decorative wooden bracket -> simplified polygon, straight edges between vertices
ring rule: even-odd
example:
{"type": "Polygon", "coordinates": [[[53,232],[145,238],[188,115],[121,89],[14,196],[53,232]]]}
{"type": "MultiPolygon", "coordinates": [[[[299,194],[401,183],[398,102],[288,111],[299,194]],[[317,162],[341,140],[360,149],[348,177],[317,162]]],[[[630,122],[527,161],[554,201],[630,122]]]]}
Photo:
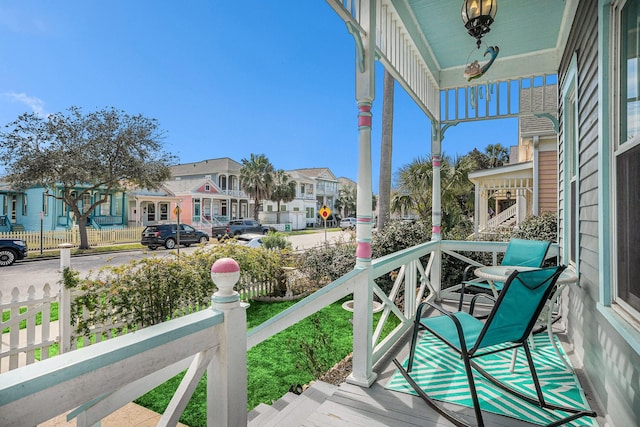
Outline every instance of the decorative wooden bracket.
{"type": "Polygon", "coordinates": [[[362,73],[365,71],[365,67],[364,56],[365,56],[363,44],[359,29],[351,22],[345,22],[349,33],[353,36],[356,46],[357,63],[360,72],[362,73]]]}
{"type": "Polygon", "coordinates": [[[550,113],[538,113],[533,115],[538,118],[546,118],[552,122],[554,129],[554,130],[557,134],[559,131],[559,122],[557,118],[555,117],[550,113]]]}

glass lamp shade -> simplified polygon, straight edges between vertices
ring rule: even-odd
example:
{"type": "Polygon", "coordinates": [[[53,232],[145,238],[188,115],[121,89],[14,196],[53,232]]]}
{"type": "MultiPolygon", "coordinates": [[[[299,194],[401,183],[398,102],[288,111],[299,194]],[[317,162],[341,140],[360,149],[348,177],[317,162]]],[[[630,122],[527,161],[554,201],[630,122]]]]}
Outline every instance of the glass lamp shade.
{"type": "Polygon", "coordinates": [[[477,39],[478,46],[480,46],[480,40],[484,34],[490,31],[490,26],[493,22],[497,12],[497,0],[464,0],[461,13],[463,22],[469,34],[473,37],[477,39]]]}

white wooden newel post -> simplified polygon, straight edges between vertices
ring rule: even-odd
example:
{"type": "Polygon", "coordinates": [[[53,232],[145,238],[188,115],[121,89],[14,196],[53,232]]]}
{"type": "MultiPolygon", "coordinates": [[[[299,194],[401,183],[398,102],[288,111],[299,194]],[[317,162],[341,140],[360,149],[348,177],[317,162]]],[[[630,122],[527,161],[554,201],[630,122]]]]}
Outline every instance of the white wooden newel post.
{"type": "Polygon", "coordinates": [[[207,381],[207,426],[247,426],[247,374],[246,353],[247,345],[246,322],[246,311],[247,304],[242,304],[238,294],[233,288],[240,276],[240,268],[237,262],[230,258],[223,258],[216,261],[211,268],[211,277],[218,289],[212,297],[212,309],[224,312],[224,319],[219,338],[219,345],[208,368],[207,381]]]}

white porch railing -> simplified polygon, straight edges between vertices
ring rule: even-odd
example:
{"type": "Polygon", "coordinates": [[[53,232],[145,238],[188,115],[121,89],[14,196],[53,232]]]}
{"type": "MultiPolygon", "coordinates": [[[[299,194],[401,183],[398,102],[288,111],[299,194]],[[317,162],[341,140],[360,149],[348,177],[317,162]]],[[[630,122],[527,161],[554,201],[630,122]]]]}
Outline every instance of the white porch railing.
{"type": "MultiPolygon", "coordinates": [[[[441,290],[442,257],[446,255],[473,265],[482,265],[469,257],[465,252],[489,252],[494,265],[498,260],[498,254],[505,251],[507,242],[433,241],[375,260],[371,268],[354,270],[247,333],[243,309],[238,301],[222,314],[216,310],[208,309],[11,371],[0,376],[0,425],[36,424],[54,417],[63,412],[77,408],[71,415],[77,417],[79,426],[91,425],[184,369],[189,369],[159,424],[166,425],[176,421],[205,369],[208,369],[208,425],[246,425],[246,350],[347,295],[354,294],[354,321],[354,332],[353,383],[365,383],[372,375],[372,365],[411,327],[416,305],[423,298],[446,298],[453,288],[441,290]],[[384,310],[377,325],[371,329],[373,295],[382,301],[384,310]],[[390,273],[398,273],[388,295],[373,281],[390,273]],[[382,338],[382,328],[393,314],[401,323],[387,336],[382,338]],[[404,295],[404,308],[400,309],[396,303],[404,295]]],[[[558,245],[552,245],[548,257],[558,255],[558,245]]]]}

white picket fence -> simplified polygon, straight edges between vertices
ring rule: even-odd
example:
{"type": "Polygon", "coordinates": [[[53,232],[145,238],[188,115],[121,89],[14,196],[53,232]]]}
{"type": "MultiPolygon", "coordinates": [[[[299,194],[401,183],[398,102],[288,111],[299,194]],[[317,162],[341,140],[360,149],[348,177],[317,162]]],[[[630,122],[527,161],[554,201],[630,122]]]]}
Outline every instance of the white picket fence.
{"type": "MultiPolygon", "coordinates": [[[[0,233],[0,238],[19,239],[26,241],[29,251],[36,251],[40,250],[40,242],[42,241],[42,250],[53,250],[58,249],[59,245],[63,243],[70,243],[76,246],[80,243],[80,238],[78,228],[68,230],[42,231],[42,239],[40,231],[18,231],[14,232],[0,233]]],[[[117,244],[136,243],[140,243],[142,232],[145,227],[126,227],[128,228],[110,229],[99,229],[87,228],[87,235],[90,247],[108,246],[117,244]]]]}
{"type": "MultiPolygon", "coordinates": [[[[22,365],[33,363],[38,353],[41,360],[47,359],[50,355],[50,349],[59,342],[59,337],[57,325],[51,328],[51,303],[59,301],[58,294],[52,295],[49,284],[45,284],[40,296],[36,296],[36,291],[33,286],[29,287],[26,295],[21,295],[18,288],[13,289],[10,296],[10,302],[0,304],[0,312],[3,316],[0,320],[0,329],[2,333],[2,340],[0,344],[0,372],[15,369],[22,365]],[[42,325],[36,325],[36,320],[39,316],[42,325]],[[21,329],[21,323],[25,326],[21,329]]],[[[0,303],[5,297],[0,290],[0,303]]]]}
{"type": "MultiPolygon", "coordinates": [[[[140,325],[131,325],[131,319],[121,315],[112,307],[103,307],[96,309],[106,311],[105,321],[99,324],[90,324],[88,330],[78,330],[75,326],[97,314],[84,309],[76,318],[71,314],[72,301],[83,295],[77,291],[71,291],[63,287],[59,292],[52,294],[50,284],[45,284],[40,290],[31,285],[25,294],[18,288],[13,288],[10,295],[3,295],[0,290],[0,330],[2,334],[0,345],[0,373],[40,360],[46,359],[57,353],[63,353],[76,349],[80,346],[85,347],[123,334],[134,329],[141,329],[140,325]],[[58,321],[52,321],[54,302],[58,304],[58,321]]],[[[261,279],[243,276],[238,284],[238,291],[242,300],[246,301],[272,293],[276,285],[261,279]]],[[[175,311],[173,317],[180,317],[209,306],[210,301],[185,301],[179,301],[179,306],[175,311]]],[[[65,251],[69,252],[70,248],[64,248],[62,254],[61,268],[69,265],[70,253],[65,262],[65,251]]]]}

